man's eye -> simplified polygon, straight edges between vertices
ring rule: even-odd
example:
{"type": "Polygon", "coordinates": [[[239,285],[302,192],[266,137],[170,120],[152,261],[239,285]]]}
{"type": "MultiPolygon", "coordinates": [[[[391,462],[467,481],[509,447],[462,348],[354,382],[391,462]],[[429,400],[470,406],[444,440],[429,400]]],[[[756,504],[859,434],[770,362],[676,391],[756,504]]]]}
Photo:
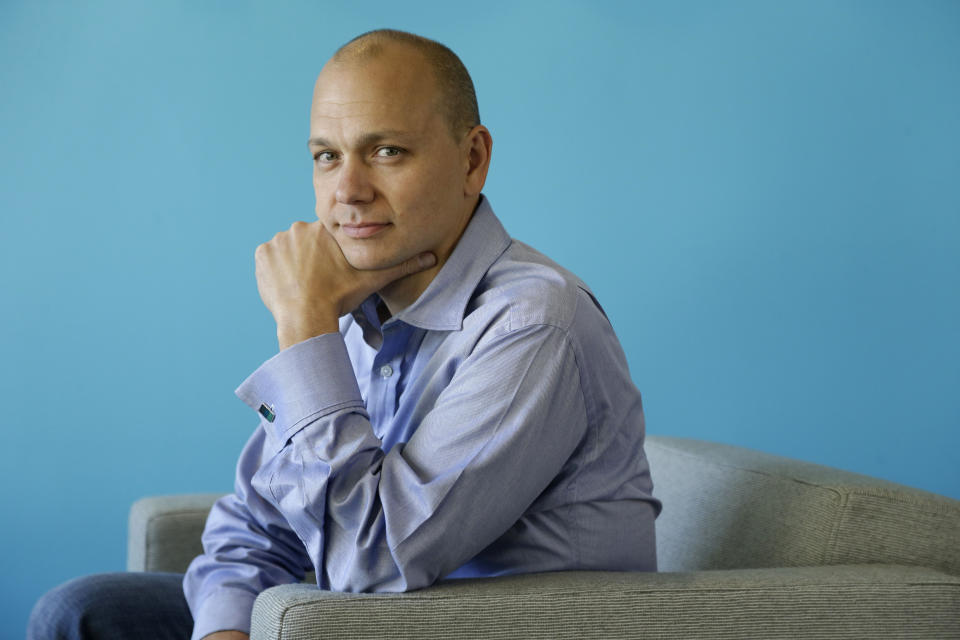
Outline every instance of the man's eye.
{"type": "Polygon", "coordinates": [[[335,153],[330,151],[322,151],[314,154],[314,160],[320,162],[324,163],[328,163],[334,161],[336,157],[335,153]]]}
{"type": "Polygon", "coordinates": [[[398,147],[382,147],[376,150],[376,155],[380,157],[394,157],[400,155],[401,151],[398,147]]]}

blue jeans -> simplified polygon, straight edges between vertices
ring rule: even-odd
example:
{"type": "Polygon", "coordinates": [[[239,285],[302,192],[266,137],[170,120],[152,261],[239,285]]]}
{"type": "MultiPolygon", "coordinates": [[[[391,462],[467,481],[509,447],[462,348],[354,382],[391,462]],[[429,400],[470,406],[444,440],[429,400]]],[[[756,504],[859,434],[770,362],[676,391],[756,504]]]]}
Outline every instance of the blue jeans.
{"type": "Polygon", "coordinates": [[[134,639],[188,640],[192,632],[193,620],[182,590],[183,575],[174,573],[107,573],[78,578],[65,583],[48,592],[34,606],[28,625],[27,640],[109,640],[134,639]]]}

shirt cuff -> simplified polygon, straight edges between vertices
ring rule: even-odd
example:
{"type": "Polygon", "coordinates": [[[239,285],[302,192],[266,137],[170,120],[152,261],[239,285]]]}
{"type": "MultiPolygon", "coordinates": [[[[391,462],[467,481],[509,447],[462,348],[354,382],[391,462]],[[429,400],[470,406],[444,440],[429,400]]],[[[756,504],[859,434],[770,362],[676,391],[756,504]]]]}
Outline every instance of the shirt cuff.
{"type": "Polygon", "coordinates": [[[203,601],[194,617],[194,624],[191,640],[199,640],[205,636],[217,631],[236,630],[249,634],[251,626],[251,617],[256,595],[247,591],[236,589],[221,589],[214,592],[203,601]]]}
{"type": "Polygon", "coordinates": [[[317,336],[288,347],[264,363],[239,386],[235,393],[245,403],[260,414],[262,425],[273,441],[275,448],[278,452],[294,434],[308,424],[326,415],[347,407],[365,407],[343,337],[339,332],[317,336]]]}

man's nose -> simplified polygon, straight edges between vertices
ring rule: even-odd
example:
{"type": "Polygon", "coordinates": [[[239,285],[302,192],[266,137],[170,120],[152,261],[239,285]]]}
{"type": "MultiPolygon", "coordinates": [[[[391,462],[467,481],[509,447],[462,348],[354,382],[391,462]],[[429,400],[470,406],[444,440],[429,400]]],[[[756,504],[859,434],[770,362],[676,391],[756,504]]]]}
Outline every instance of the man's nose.
{"type": "Polygon", "coordinates": [[[374,189],[368,172],[369,168],[361,161],[349,158],[344,160],[340,167],[336,191],[336,200],[342,204],[354,204],[360,202],[370,202],[374,196],[374,189]]]}

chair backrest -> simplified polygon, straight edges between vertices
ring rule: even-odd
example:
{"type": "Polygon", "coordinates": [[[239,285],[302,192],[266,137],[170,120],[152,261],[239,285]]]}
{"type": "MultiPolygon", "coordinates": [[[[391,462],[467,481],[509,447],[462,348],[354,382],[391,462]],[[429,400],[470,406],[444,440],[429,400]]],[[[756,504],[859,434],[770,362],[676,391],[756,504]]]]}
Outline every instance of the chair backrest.
{"type": "Polygon", "coordinates": [[[877,563],[931,566],[960,575],[960,501],[870,477],[727,445],[688,439],[650,435],[645,443],[657,496],[665,504],[657,522],[658,570],[671,571],[877,563]]]}

